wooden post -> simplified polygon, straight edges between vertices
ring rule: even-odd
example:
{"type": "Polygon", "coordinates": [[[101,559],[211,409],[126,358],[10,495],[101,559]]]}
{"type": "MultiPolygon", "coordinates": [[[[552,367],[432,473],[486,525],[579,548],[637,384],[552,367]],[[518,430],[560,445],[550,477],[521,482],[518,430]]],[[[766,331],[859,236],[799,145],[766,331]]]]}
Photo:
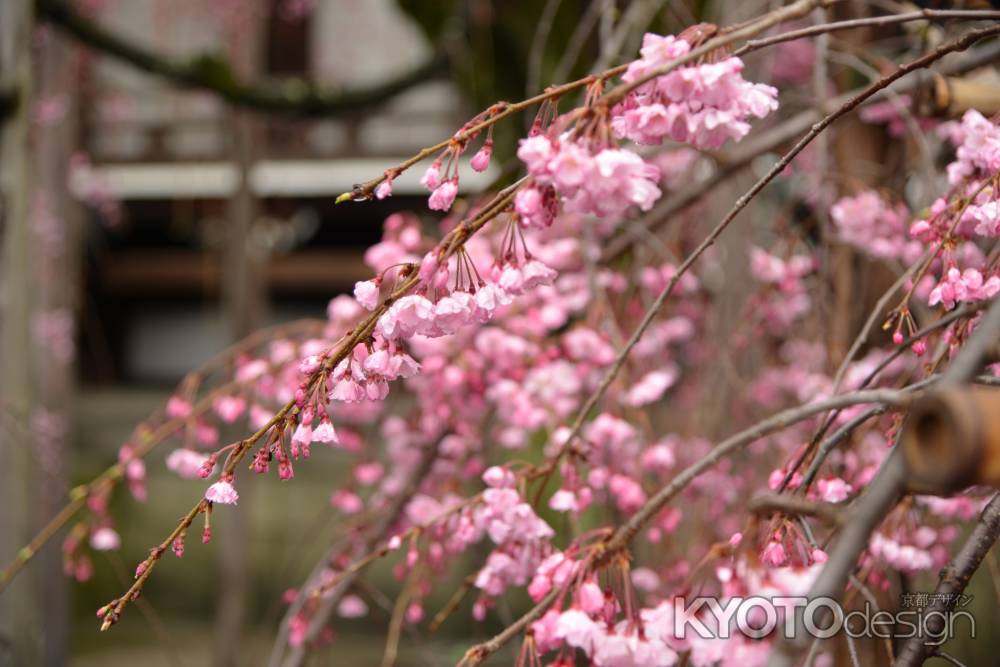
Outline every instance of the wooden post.
{"type": "MultiPolygon", "coordinates": [[[[27,426],[27,417],[35,395],[28,350],[31,281],[27,279],[30,267],[31,239],[29,221],[30,166],[28,145],[30,128],[32,4],[29,0],[8,0],[0,4],[0,86],[16,94],[17,106],[0,127],[0,219],[3,243],[0,270],[0,413],[2,420],[0,436],[0,508],[0,561],[9,562],[30,538],[31,524],[30,492],[35,472],[27,426]]],[[[38,664],[42,658],[42,625],[39,581],[36,577],[24,576],[12,583],[0,598],[0,664],[38,664]]]]}
{"type": "MultiPolygon", "coordinates": [[[[33,521],[35,530],[59,511],[66,497],[66,461],[72,438],[71,408],[75,385],[75,339],[82,250],[81,246],[80,209],[68,190],[69,165],[78,144],[76,104],[76,45],[67,37],[54,31],[46,34],[44,45],[38,49],[36,63],[37,98],[62,110],[50,123],[34,127],[31,145],[34,158],[32,206],[43,206],[45,211],[33,212],[31,218],[35,226],[39,214],[44,212],[59,237],[59,243],[42,243],[36,233],[32,238],[33,275],[29,278],[35,290],[31,316],[32,371],[37,389],[36,402],[30,409],[34,436],[32,444],[38,470],[30,504],[34,511],[33,521]],[[40,335],[33,323],[37,317],[69,325],[69,343],[40,335]]],[[[62,573],[62,555],[56,539],[37,555],[32,574],[41,579],[41,600],[44,622],[42,630],[44,649],[43,664],[55,666],[66,664],[68,645],[67,579],[62,573]]]]}
{"type": "Polygon", "coordinates": [[[931,393],[919,399],[912,407],[904,425],[901,442],[908,471],[907,481],[913,491],[940,494],[950,494],[978,484],[1000,487],[1000,389],[989,387],[951,388],[931,393]]]}
{"type": "MultiPolygon", "coordinates": [[[[258,156],[257,144],[260,132],[259,119],[247,110],[231,108],[226,110],[230,155],[237,169],[237,189],[227,207],[225,243],[223,248],[222,299],[232,339],[239,340],[263,324],[266,299],[266,285],[263,278],[266,258],[256,256],[252,241],[253,224],[258,214],[258,205],[250,183],[251,171],[258,156]]],[[[247,599],[248,580],[246,547],[251,494],[245,484],[241,489],[242,502],[226,514],[226,520],[219,523],[219,592],[216,625],[215,664],[219,667],[233,667],[245,663],[240,657],[247,599]]],[[[231,61],[237,74],[247,80],[254,80],[260,70],[262,25],[261,19],[267,17],[260,2],[246,2],[247,30],[236,31],[230,45],[231,61]]]]}

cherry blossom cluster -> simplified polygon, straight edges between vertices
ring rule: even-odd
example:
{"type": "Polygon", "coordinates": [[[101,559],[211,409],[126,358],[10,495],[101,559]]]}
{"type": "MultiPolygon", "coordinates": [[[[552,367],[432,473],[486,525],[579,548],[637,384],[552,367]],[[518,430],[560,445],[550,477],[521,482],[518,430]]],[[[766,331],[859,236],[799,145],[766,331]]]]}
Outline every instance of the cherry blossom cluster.
{"type": "MultiPolygon", "coordinates": [[[[728,140],[741,140],[750,130],[749,118],[763,118],[778,107],[776,88],[765,84],[748,82],[743,77],[744,63],[739,57],[727,57],[715,62],[680,66],[639,86],[627,99],[615,108],[613,126],[618,135],[643,145],[659,145],[666,139],[690,144],[698,148],[719,148],[728,140]]],[[[640,59],[631,63],[622,78],[627,82],[642,82],[661,68],[688,54],[693,46],[684,35],[677,37],[647,33],[643,40],[640,59]]]]}
{"type": "Polygon", "coordinates": [[[898,259],[907,264],[914,263],[924,248],[920,242],[909,237],[907,226],[910,214],[902,204],[891,206],[875,191],[863,191],[855,196],[841,198],[831,207],[830,216],[840,240],[878,259],[891,260],[898,259]]]}
{"type": "MultiPolygon", "coordinates": [[[[428,200],[428,207],[433,210],[446,212],[450,209],[458,193],[459,181],[459,159],[466,149],[470,141],[478,137],[478,132],[473,128],[502,108],[501,103],[468,121],[455,135],[448,145],[426,170],[420,180],[420,184],[432,192],[428,200]]],[[[469,161],[469,167],[478,172],[483,172],[488,169],[493,153],[492,125],[486,129],[487,135],[485,141],[469,161]]],[[[384,199],[392,194],[392,182],[397,173],[391,170],[386,172],[384,180],[377,186],[375,193],[376,199],[384,199]]]]}
{"type": "Polygon", "coordinates": [[[953,266],[949,268],[941,280],[931,291],[928,298],[929,305],[941,304],[948,309],[954,308],[957,302],[976,302],[990,299],[1000,292],[1000,277],[994,275],[985,280],[980,269],[968,268],[962,271],[953,266]]]}
{"type": "MultiPolygon", "coordinates": [[[[602,588],[595,578],[575,576],[578,582],[567,606],[548,610],[543,617],[532,625],[532,633],[539,653],[557,652],[556,664],[572,664],[574,650],[580,650],[598,667],[625,665],[640,667],[670,667],[678,663],[682,654],[686,655],[690,664],[700,667],[730,666],[764,664],[771,650],[771,642],[748,639],[731,627],[725,635],[710,616],[699,619],[716,636],[707,638],[691,631],[681,638],[675,630],[684,624],[684,604],[682,599],[667,598],[646,608],[635,608],[632,596],[647,577],[648,571],[636,570],[623,580],[624,588],[633,592],[620,597],[609,587],[602,588]]],[[[791,596],[803,594],[818,574],[822,560],[808,565],[789,565],[769,567],[759,560],[749,558],[737,548],[743,537],[737,533],[730,540],[732,553],[721,560],[715,568],[711,584],[718,594],[719,605],[725,605],[731,597],[752,595],[791,596]]]]}
{"type": "Polygon", "coordinates": [[[570,136],[554,137],[538,134],[521,141],[518,155],[537,184],[518,197],[518,211],[532,222],[546,210],[544,204],[547,188],[553,188],[559,194],[563,210],[570,213],[591,214],[601,217],[619,216],[633,206],[648,211],[662,193],[657,184],[660,177],[659,169],[631,151],[610,147],[587,147],[570,136]]]}
{"type": "MultiPolygon", "coordinates": [[[[981,240],[996,238],[1000,225],[1000,208],[997,181],[1000,170],[1000,133],[996,125],[975,111],[968,111],[959,122],[946,124],[942,132],[956,147],[956,160],[947,166],[952,188],[948,194],[935,200],[923,216],[910,223],[904,205],[891,206],[875,191],[867,191],[838,200],[831,209],[830,215],[841,239],[862,251],[883,260],[901,260],[905,265],[913,264],[927,251],[931,252],[931,262],[925,266],[914,289],[931,306],[941,305],[950,310],[960,303],[984,302],[1000,292],[1000,278],[995,267],[989,267],[981,246],[981,240]],[[940,278],[935,279],[926,269],[940,271],[940,278]]],[[[905,323],[911,333],[915,330],[907,311],[901,309],[894,336],[897,344],[904,339],[901,329],[905,323]]],[[[914,347],[919,352],[925,348],[922,342],[914,347]]]]}
{"type": "MultiPolygon", "coordinates": [[[[511,472],[494,466],[484,473],[483,478],[489,488],[483,492],[483,504],[473,512],[473,530],[479,534],[483,529],[496,546],[475,579],[475,586],[492,598],[498,597],[510,586],[524,587],[533,577],[539,566],[551,550],[550,540],[556,532],[536,515],[531,505],[524,501],[514,488],[515,478],[511,472]]],[[[485,605],[481,602],[474,610],[480,621],[485,614],[485,605]]]]}
{"type": "MultiPolygon", "coordinates": [[[[611,133],[639,144],[661,144],[666,137],[701,148],[716,148],[730,138],[738,141],[750,131],[749,116],[763,117],[777,108],[776,90],[769,86],[747,82],[742,77],[743,61],[733,56],[716,63],[683,66],[641,85],[613,110],[610,129],[603,118],[576,120],[571,113],[556,119],[545,129],[537,118],[530,136],[521,141],[518,153],[534,182],[517,197],[517,211],[530,225],[545,226],[552,222],[558,201],[564,212],[610,217],[620,216],[634,206],[647,212],[661,195],[659,169],[633,152],[618,147],[610,138],[611,133]]],[[[632,63],[622,78],[626,83],[637,82],[667,64],[688,54],[692,45],[683,38],[646,34],[641,59],[632,63]]]]}
{"type": "Polygon", "coordinates": [[[952,185],[958,185],[967,179],[987,175],[995,174],[1000,171],[1000,129],[995,122],[987,119],[976,110],[969,110],[963,116],[960,123],[952,124],[944,130],[956,147],[956,160],[947,166],[948,179],[952,185]]]}
{"type": "Polygon", "coordinates": [[[794,255],[785,260],[756,246],[750,248],[750,269],[753,276],[768,288],[760,293],[755,302],[762,327],[772,330],[783,331],[809,311],[811,303],[805,278],[815,270],[815,261],[811,256],[803,254],[794,255]]]}

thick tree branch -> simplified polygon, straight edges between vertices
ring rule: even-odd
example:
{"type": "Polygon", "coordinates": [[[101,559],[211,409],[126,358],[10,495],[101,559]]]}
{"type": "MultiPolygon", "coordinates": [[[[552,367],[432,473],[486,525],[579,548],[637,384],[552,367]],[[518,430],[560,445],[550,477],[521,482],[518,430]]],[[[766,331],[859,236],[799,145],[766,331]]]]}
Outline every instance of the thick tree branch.
{"type": "MultiPolygon", "coordinates": [[[[931,603],[924,611],[927,626],[925,636],[932,636],[932,633],[940,633],[946,613],[954,609],[958,596],[966,587],[974,574],[1000,535],[1000,495],[996,495],[988,504],[968,539],[956,555],[942,571],[940,579],[931,603]]],[[[937,647],[926,645],[919,636],[911,638],[905,643],[894,664],[898,667],[913,667],[922,665],[925,659],[931,656],[937,647]]]]}
{"type": "Polygon", "coordinates": [[[438,53],[427,62],[396,79],[368,89],[341,92],[314,87],[299,79],[291,79],[281,82],[253,84],[239,80],[225,60],[214,54],[204,54],[191,59],[173,60],[153,52],[82,17],[63,0],[35,0],[38,17],[66,32],[84,44],[104,54],[120,60],[148,73],[162,77],[177,85],[215,93],[231,104],[257,111],[308,117],[319,117],[355,113],[381,103],[445,70],[447,59],[443,53],[438,53]]]}
{"type": "Polygon", "coordinates": [[[831,525],[838,526],[843,524],[845,516],[843,510],[833,503],[817,502],[796,496],[784,495],[776,493],[765,493],[751,499],[748,508],[751,513],[765,517],[774,514],[784,514],[815,517],[831,525]]]}
{"type": "MultiPolygon", "coordinates": [[[[621,552],[647,523],[653,517],[703,473],[751,443],[806,419],[833,409],[857,405],[876,403],[894,408],[903,407],[909,400],[913,393],[935,382],[939,378],[930,378],[900,390],[888,389],[871,390],[839,395],[825,400],[805,404],[779,412],[736,434],[719,443],[700,459],[683,470],[651,497],[631,518],[616,529],[601,546],[600,558],[594,562],[599,567],[613,555],[621,552]]],[[[541,617],[556,600],[558,591],[554,590],[512,625],[489,640],[476,645],[468,650],[461,664],[465,666],[480,664],[514,638],[533,621],[541,617]]]]}
{"type": "MultiPolygon", "coordinates": [[[[808,594],[811,600],[825,597],[839,599],[860,556],[868,543],[871,533],[895,506],[906,489],[906,468],[898,446],[889,455],[875,478],[853,508],[850,519],[830,553],[829,559],[808,594]]],[[[979,367],[986,350],[1000,335],[1000,299],[993,304],[959,354],[942,376],[942,384],[950,385],[966,383],[979,367]]],[[[796,663],[797,655],[807,647],[803,644],[807,633],[803,631],[796,634],[800,641],[779,641],[768,663],[770,667],[790,667],[796,663]]]]}

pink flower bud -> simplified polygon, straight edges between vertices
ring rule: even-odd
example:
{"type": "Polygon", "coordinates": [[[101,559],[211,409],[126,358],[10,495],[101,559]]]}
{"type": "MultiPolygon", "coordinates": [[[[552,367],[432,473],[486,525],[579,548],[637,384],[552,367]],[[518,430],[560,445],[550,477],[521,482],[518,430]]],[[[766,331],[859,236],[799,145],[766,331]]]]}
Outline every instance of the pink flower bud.
{"type": "Polygon", "coordinates": [[[422,282],[429,284],[439,268],[438,255],[436,251],[432,250],[425,255],[421,261],[418,272],[418,276],[422,282]]]}
{"type": "Polygon", "coordinates": [[[206,479],[212,474],[217,462],[217,455],[213,454],[206,459],[205,459],[200,468],[198,474],[202,479],[206,479]]]}
{"type": "Polygon", "coordinates": [[[578,589],[577,596],[581,609],[589,614],[595,614],[602,609],[604,602],[604,595],[599,586],[592,582],[586,582],[578,589]]]}
{"type": "Polygon", "coordinates": [[[440,168],[441,164],[440,160],[435,160],[428,168],[421,179],[420,183],[426,188],[432,191],[440,185],[440,168]]]}
{"type": "Polygon", "coordinates": [[[168,417],[174,419],[182,419],[191,415],[192,411],[192,406],[190,402],[178,396],[172,396],[167,403],[165,411],[168,417]]]}
{"type": "Polygon", "coordinates": [[[476,172],[484,172],[488,167],[491,159],[493,143],[491,139],[488,139],[470,161],[470,165],[476,172]]]}
{"type": "Polygon", "coordinates": [[[424,614],[422,605],[415,603],[411,603],[408,607],[406,613],[406,618],[409,623],[416,624],[422,620],[424,614]]]}
{"type": "Polygon", "coordinates": [[[786,553],[782,543],[775,541],[770,541],[765,547],[761,556],[761,560],[766,564],[775,567],[783,565],[786,559],[786,553]]]}
{"type": "Polygon", "coordinates": [[[428,205],[431,210],[448,211],[451,207],[457,195],[458,187],[457,178],[454,178],[441,184],[433,190],[428,202],[428,205]]]}
{"type": "Polygon", "coordinates": [[[317,371],[321,367],[323,359],[320,355],[311,355],[301,360],[299,367],[300,373],[304,375],[311,375],[317,371]]]}
{"type": "Polygon", "coordinates": [[[104,551],[117,550],[121,544],[121,540],[119,534],[111,527],[106,526],[97,529],[90,535],[90,544],[93,549],[100,551],[104,551]]]}

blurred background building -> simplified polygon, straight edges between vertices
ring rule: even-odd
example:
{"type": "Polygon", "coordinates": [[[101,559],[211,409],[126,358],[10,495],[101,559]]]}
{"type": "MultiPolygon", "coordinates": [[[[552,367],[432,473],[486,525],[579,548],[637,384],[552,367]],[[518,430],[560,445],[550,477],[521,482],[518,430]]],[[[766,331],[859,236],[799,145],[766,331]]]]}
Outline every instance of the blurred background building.
{"type": "MultiPolygon", "coordinates": [[[[24,3],[1,3],[0,20],[11,30],[0,36],[0,47],[14,47],[22,36],[31,43],[33,96],[26,121],[32,186],[22,255],[6,260],[5,316],[11,324],[21,312],[27,329],[5,358],[5,388],[23,402],[3,406],[3,436],[21,458],[9,461],[0,489],[4,495],[0,560],[8,562],[30,535],[59,510],[73,485],[86,482],[113,462],[135,425],[157,410],[181,377],[253,329],[302,317],[324,318],[328,301],[370,275],[362,252],[381,237],[382,221],[395,210],[426,209],[419,169],[396,178],[393,198],[364,205],[334,205],[336,196],[452,133],[470,116],[468,97],[461,92],[425,27],[394,0],[65,0],[81,20],[171,64],[201,63],[225,84],[230,75],[255,87],[310,86],[338,95],[406,80],[400,91],[380,102],[308,119],[295,114],[256,113],[210,92],[193,90],[118,57],[41,17],[21,36],[13,20],[24,3]]],[[[181,567],[166,567],[143,612],[112,633],[97,634],[93,610],[119,591],[129,572],[200,489],[166,472],[161,451],[147,461],[151,503],[139,504],[121,490],[114,501],[123,550],[95,563],[92,579],[76,584],[53,574],[61,571],[60,534],[40,552],[1,602],[0,666],[7,642],[42,645],[38,665],[257,664],[267,655],[280,614],[282,588],[300,581],[329,541],[329,473],[339,465],[335,458],[298,474],[295,486],[262,485],[247,492],[209,548],[190,549],[181,567]],[[276,507],[309,507],[303,512],[276,511],[276,507]]],[[[462,189],[477,192],[497,175],[463,170],[462,189]]]]}
{"type": "MultiPolygon", "coordinates": [[[[120,211],[98,208],[91,213],[85,241],[88,254],[80,362],[84,380],[104,383],[117,380],[172,381],[246,331],[267,322],[323,313],[327,299],[368,275],[361,258],[363,249],[379,239],[381,221],[389,210],[413,206],[423,194],[416,171],[397,179],[394,200],[365,207],[333,206],[335,196],[456,130],[466,110],[454,85],[442,78],[417,84],[377,110],[314,121],[235,111],[215,94],[180,90],[127,64],[97,56],[84,69],[78,109],[81,147],[90,160],[72,173],[72,188],[78,196],[99,194],[120,205],[120,211]]],[[[261,0],[257,17],[246,2],[115,0],[101,11],[108,27],[167,56],[181,58],[222,51],[251,80],[295,77],[346,90],[372,87],[406,73],[432,56],[433,50],[422,30],[391,0],[328,0],[309,11],[296,12],[286,0],[261,0]]],[[[472,189],[489,177],[462,181],[472,189]]]]}

